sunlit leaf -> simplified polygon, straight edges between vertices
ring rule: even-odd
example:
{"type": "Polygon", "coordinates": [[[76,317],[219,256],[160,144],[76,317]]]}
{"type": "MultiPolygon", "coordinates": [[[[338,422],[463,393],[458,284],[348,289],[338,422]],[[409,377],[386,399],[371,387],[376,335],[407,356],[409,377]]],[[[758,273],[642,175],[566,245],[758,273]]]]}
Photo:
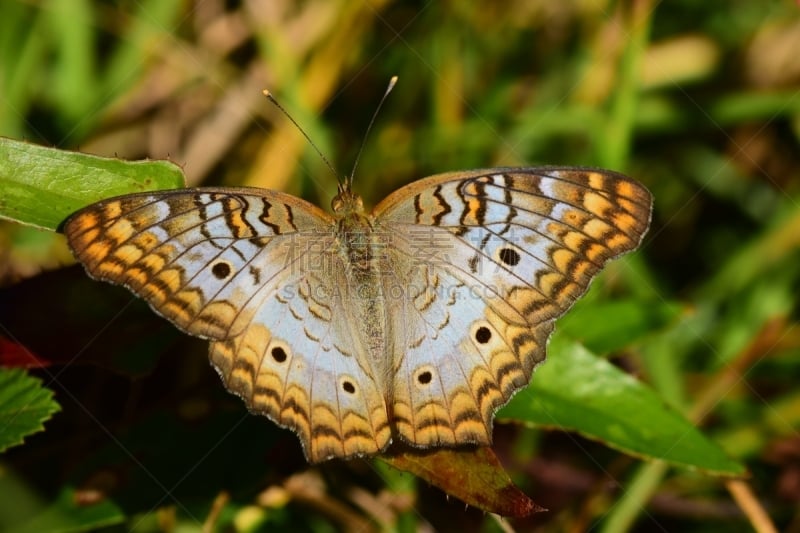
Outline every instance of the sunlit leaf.
{"type": "Polygon", "coordinates": [[[179,167],[169,161],[139,161],[131,162],[44,147],[0,137],[0,217],[22,223],[53,230],[72,212],[92,202],[114,195],[151,190],[183,187],[183,173],[179,167]]]}
{"type": "Polygon", "coordinates": [[[497,419],[573,431],[635,456],[651,459],[660,459],[672,464],[724,475],[741,475],[746,471],[744,467],[729,457],[682,416],[666,406],[654,391],[631,376],[562,335],[556,335],[550,344],[548,359],[534,374],[531,384],[515,396],[497,415],[497,419]]]}

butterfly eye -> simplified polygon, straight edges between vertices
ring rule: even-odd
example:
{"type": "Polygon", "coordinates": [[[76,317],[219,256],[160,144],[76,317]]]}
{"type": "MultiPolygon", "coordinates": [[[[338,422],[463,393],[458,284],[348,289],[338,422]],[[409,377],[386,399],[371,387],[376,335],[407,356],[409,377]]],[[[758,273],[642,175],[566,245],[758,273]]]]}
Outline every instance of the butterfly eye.
{"type": "Polygon", "coordinates": [[[214,276],[219,279],[223,279],[227,278],[230,274],[232,269],[229,263],[223,261],[219,261],[213,265],[211,271],[214,276]]]}
{"type": "Polygon", "coordinates": [[[498,255],[499,259],[504,263],[509,266],[516,266],[519,262],[521,258],[520,254],[515,250],[511,248],[501,248],[498,255]]]}

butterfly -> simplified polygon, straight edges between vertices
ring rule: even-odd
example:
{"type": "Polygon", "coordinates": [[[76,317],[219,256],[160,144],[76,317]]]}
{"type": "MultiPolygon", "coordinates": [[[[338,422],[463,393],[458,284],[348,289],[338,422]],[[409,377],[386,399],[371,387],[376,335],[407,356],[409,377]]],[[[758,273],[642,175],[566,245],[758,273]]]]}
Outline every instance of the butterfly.
{"type": "Polygon", "coordinates": [[[439,174],[399,188],[367,213],[349,178],[340,184],[329,213],[308,202],[282,192],[252,188],[201,188],[141,193],[106,199],[78,211],[65,222],[64,231],[73,252],[91,277],[125,286],[186,333],[210,340],[210,359],[228,390],[240,396],[250,410],[296,432],[309,462],[382,453],[395,438],[418,448],[490,445],[495,411],[530,382],[533,370],[542,360],[555,320],[569,309],[606,262],[638,247],[649,226],[653,197],[639,182],[612,171],[573,167],[495,168],[439,174]]]}

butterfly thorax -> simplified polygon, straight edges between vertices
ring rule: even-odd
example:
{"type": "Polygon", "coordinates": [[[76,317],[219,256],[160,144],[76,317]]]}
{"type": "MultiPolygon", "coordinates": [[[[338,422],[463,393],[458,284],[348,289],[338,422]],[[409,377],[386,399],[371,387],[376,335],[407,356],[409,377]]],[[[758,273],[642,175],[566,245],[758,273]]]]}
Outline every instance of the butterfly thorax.
{"type": "Polygon", "coordinates": [[[332,200],[332,206],[334,213],[338,219],[336,235],[340,257],[344,266],[349,284],[357,286],[360,297],[370,299],[381,298],[380,272],[386,267],[384,263],[386,258],[381,249],[385,244],[375,230],[371,217],[365,215],[362,200],[346,186],[340,186],[340,193],[332,200]]]}

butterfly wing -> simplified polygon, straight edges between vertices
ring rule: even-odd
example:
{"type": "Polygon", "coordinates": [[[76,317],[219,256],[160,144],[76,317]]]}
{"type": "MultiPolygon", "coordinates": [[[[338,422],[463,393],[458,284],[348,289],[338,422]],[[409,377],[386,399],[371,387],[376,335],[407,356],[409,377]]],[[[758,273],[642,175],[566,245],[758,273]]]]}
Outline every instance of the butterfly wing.
{"type": "Polygon", "coordinates": [[[395,236],[395,273],[386,277],[386,294],[399,284],[408,296],[393,301],[399,308],[391,328],[395,335],[392,419],[401,438],[417,446],[491,443],[493,412],[529,381],[534,367],[544,359],[546,343],[556,318],[564,314],[586,288],[605,262],[638,247],[649,225],[652,199],[645,187],[626,177],[606,170],[568,168],[490,169],[434,176],[414,183],[393,193],[375,208],[376,227],[395,236]]]}
{"type": "Polygon", "coordinates": [[[182,190],[128,195],[95,203],[75,214],[66,221],[64,231],[74,254],[84,265],[91,277],[123,285],[146,300],[156,312],[169,319],[185,332],[205,338],[216,339],[237,335],[250,320],[256,307],[247,292],[280,276],[287,248],[287,237],[305,231],[323,231],[327,222],[325,213],[310,210],[313,206],[288,195],[260,195],[257,190],[203,189],[202,192],[182,190]]]}
{"type": "Polygon", "coordinates": [[[384,396],[373,379],[355,357],[341,355],[347,346],[351,353],[362,353],[357,340],[333,318],[347,316],[347,309],[336,289],[344,276],[344,268],[335,252],[334,219],[313,205],[290,195],[258,189],[214,189],[210,188],[129,195],[95,203],[67,219],[64,230],[73,252],[92,277],[123,285],[146,300],[154,310],[188,333],[211,340],[210,357],[228,389],[242,397],[249,408],[298,433],[308,458],[314,462],[331,457],[373,453],[384,448],[390,439],[384,396]]]}

